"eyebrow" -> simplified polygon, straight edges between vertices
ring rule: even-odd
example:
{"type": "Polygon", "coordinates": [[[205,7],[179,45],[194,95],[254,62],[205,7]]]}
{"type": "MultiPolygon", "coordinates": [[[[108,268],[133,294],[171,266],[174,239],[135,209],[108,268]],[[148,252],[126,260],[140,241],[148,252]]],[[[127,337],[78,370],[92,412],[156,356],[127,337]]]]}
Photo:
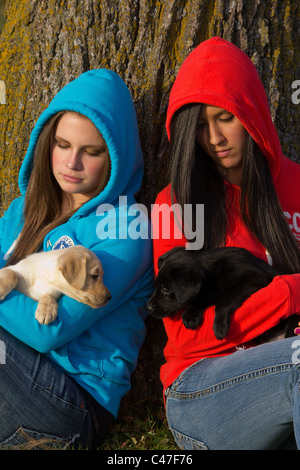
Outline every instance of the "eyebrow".
{"type": "Polygon", "coordinates": [[[59,135],[55,135],[54,138],[56,140],[60,140],[64,142],[69,143],[68,141],[63,138],[58,136],[59,135]]]}
{"type": "MultiPolygon", "coordinates": [[[[105,142],[103,144],[95,145],[89,144],[83,145],[83,148],[88,149],[92,149],[100,151],[104,151],[107,150],[107,146],[105,142]]],[[[54,140],[57,141],[64,142],[62,143],[70,144],[70,142],[63,138],[57,135],[55,135],[54,140]]]]}
{"type": "MultiPolygon", "coordinates": [[[[220,111],[216,113],[213,117],[214,119],[218,119],[221,115],[226,114],[234,115],[233,114],[233,113],[229,111],[225,110],[220,110],[220,111]]],[[[206,119],[204,118],[199,116],[199,121],[204,120],[206,119]]]]}
{"type": "Polygon", "coordinates": [[[222,110],[216,114],[215,117],[217,117],[217,118],[224,114],[228,114],[232,115],[234,114],[229,111],[226,110],[222,110]]]}

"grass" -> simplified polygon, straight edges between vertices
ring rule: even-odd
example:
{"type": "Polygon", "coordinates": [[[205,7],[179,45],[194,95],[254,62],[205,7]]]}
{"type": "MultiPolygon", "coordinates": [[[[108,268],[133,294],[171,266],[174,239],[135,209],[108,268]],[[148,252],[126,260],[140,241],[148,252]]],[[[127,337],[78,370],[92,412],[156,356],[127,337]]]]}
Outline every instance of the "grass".
{"type": "Polygon", "coordinates": [[[120,411],[119,416],[116,422],[108,436],[99,449],[100,450],[179,450],[168,427],[166,419],[164,406],[162,401],[156,397],[150,397],[146,399],[123,407],[122,406],[120,411]]]}

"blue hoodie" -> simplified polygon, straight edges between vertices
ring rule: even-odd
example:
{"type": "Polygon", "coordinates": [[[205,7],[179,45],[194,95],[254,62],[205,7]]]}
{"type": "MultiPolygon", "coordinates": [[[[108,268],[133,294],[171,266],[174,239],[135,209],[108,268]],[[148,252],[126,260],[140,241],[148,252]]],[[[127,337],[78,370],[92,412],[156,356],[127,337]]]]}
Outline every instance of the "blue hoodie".
{"type": "Polygon", "coordinates": [[[34,149],[43,125],[54,114],[63,110],[76,111],[88,117],[100,131],[108,147],[111,163],[110,178],[105,188],[99,195],[85,203],[67,222],[51,231],[44,239],[43,250],[47,251],[80,244],[94,251],[101,261],[104,269],[104,281],[113,297],[106,306],[95,310],[65,296],[59,299],[58,319],[50,325],[40,325],[35,319],[36,302],[15,290],[0,304],[0,325],[23,342],[49,357],[82,386],[103,406],[116,417],[121,399],[130,388],[130,376],[135,368],[139,351],[145,336],[144,321],[146,314],[145,304],[153,288],[152,259],[152,247],[148,217],[138,210],[134,196],[141,186],[143,171],[143,160],[141,151],[135,109],[128,89],[118,74],[106,69],[101,69],[86,72],[64,87],[55,97],[37,121],[31,135],[28,149],[19,173],[19,187],[22,195],[12,203],[0,221],[0,248],[3,266],[22,227],[22,218],[24,199],[31,171],[34,149]]]}

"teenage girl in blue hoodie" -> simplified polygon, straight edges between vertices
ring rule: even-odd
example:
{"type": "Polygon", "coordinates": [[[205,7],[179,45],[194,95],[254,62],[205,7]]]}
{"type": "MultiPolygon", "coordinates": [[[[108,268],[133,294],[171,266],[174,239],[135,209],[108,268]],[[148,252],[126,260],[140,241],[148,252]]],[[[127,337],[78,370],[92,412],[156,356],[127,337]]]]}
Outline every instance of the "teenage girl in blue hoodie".
{"type": "Polygon", "coordinates": [[[146,314],[145,304],[152,290],[152,265],[151,238],[148,234],[148,217],[139,213],[134,196],[142,184],[143,162],[134,107],[129,91],[119,76],[110,70],[100,69],[84,73],[61,90],[39,118],[32,132],[27,152],[19,174],[20,197],[13,201],[0,222],[0,267],[14,263],[32,252],[66,248],[75,245],[83,245],[94,251],[101,261],[104,271],[104,281],[113,296],[107,305],[96,310],[65,296],[59,299],[58,318],[50,325],[40,325],[35,318],[36,302],[15,290],[0,304],[0,344],[1,348],[0,381],[0,443],[8,448],[21,444],[37,448],[57,445],[66,448],[72,445],[90,448],[96,445],[104,438],[117,414],[121,399],[130,388],[130,376],[135,368],[140,347],[145,337],[144,319],[146,314]]]}

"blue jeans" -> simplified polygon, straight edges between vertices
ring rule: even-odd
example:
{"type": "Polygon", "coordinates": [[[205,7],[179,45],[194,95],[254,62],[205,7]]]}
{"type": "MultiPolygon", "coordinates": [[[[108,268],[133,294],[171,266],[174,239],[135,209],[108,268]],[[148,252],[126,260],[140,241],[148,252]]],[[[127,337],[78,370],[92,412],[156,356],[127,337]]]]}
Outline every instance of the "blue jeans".
{"type": "MultiPolygon", "coordinates": [[[[68,376],[50,360],[43,355],[22,343],[0,328],[0,444],[2,448],[44,449],[53,448],[64,449],[71,448],[92,448],[95,437],[95,428],[92,412],[89,406],[89,398],[80,386],[68,376]]],[[[98,416],[103,410],[103,438],[108,431],[112,421],[112,416],[99,405],[98,416]]]]}
{"type": "Polygon", "coordinates": [[[166,391],[166,408],[168,423],[176,442],[180,448],[190,450],[239,450],[300,449],[300,418],[299,363],[297,348],[300,349],[300,340],[294,337],[265,344],[245,350],[238,350],[229,356],[200,360],[186,369],[166,391]]]}

